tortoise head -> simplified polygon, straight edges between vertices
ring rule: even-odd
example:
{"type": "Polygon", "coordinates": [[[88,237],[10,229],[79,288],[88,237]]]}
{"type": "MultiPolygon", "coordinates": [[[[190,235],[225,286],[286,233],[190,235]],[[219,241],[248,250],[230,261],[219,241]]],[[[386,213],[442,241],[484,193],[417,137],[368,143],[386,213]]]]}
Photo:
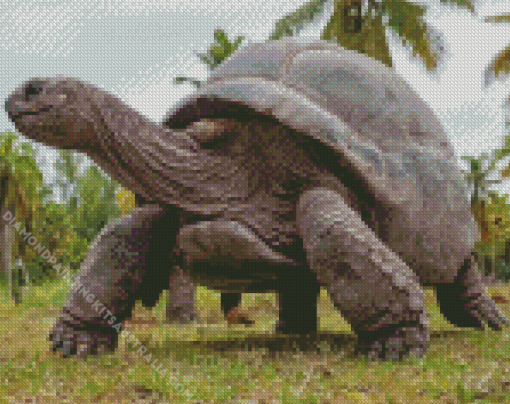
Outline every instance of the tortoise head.
{"type": "Polygon", "coordinates": [[[86,151],[93,147],[97,146],[97,122],[101,122],[101,110],[96,107],[102,103],[96,102],[98,97],[102,97],[105,93],[101,91],[91,91],[91,86],[76,79],[56,76],[52,78],[34,78],[26,82],[11,94],[5,103],[5,110],[19,132],[36,141],[48,145],[67,149],[71,148],[80,151],[86,151]]]}

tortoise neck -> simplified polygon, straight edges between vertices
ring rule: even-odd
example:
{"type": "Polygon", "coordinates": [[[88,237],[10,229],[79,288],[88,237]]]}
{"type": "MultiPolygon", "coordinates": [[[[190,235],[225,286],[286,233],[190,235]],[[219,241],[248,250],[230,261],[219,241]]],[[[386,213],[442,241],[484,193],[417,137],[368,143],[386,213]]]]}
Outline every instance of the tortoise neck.
{"type": "Polygon", "coordinates": [[[99,144],[90,150],[89,156],[124,187],[148,201],[179,206],[184,209],[200,213],[210,214],[223,210],[224,196],[216,190],[217,185],[212,182],[203,167],[215,167],[221,158],[208,155],[206,151],[202,150],[186,131],[173,131],[160,124],[154,123],[115,97],[105,94],[94,107],[99,118],[95,121],[99,123],[97,129],[99,144]]]}
{"type": "Polygon", "coordinates": [[[174,131],[159,124],[155,123],[118,99],[105,94],[104,105],[97,108],[96,112],[100,119],[97,120],[101,122],[98,130],[102,135],[100,137],[101,141],[97,148],[90,153],[94,160],[108,161],[110,165],[117,163],[116,157],[120,157],[114,152],[119,151],[124,154],[126,150],[134,151],[134,149],[141,151],[156,147],[162,143],[169,142],[170,139],[175,139],[175,151],[176,155],[182,154],[191,159],[194,157],[189,153],[196,152],[197,146],[196,142],[192,139],[183,131],[174,131]]]}

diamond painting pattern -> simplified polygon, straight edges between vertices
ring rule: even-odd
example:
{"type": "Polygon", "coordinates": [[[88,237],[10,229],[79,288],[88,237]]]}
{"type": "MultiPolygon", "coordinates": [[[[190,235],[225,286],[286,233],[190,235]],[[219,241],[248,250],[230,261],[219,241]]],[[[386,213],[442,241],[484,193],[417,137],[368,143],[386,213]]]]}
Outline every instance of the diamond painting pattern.
{"type": "MultiPolygon", "coordinates": [[[[115,186],[97,168],[80,175],[67,156],[67,179],[82,178],[59,207],[37,196],[43,185],[34,185],[37,161],[6,137],[2,139],[0,169],[2,268],[11,267],[12,255],[25,257],[9,270],[5,289],[1,398],[8,402],[114,402],[353,403],[464,402],[509,399],[506,338],[506,285],[498,284],[500,295],[490,294],[474,253],[479,234],[469,201],[469,190],[443,125],[421,96],[378,54],[382,14],[392,15],[388,24],[411,38],[410,29],[420,22],[418,5],[368,1],[368,18],[354,2],[343,10],[334,5],[330,20],[350,28],[347,36],[336,34],[351,51],[329,40],[286,38],[233,45],[222,30],[213,31],[216,44],[200,59],[210,67],[210,76],[191,93],[178,99],[160,124],[137,111],[125,97],[116,96],[88,77],[46,73],[44,67],[6,95],[5,112],[19,134],[39,145],[82,153],[135,199],[128,210],[114,194],[115,186]]],[[[324,8],[324,1],[310,1],[277,28],[324,8]]],[[[154,14],[154,27],[147,26],[147,36],[169,37],[157,28],[163,26],[154,14]]],[[[141,4],[109,4],[124,16],[141,4]]],[[[167,12],[189,12],[176,2],[159,5],[167,12]]],[[[15,21],[25,21],[23,4],[10,11],[15,21]]],[[[415,47],[429,44],[415,38],[415,47]]],[[[427,64],[430,53],[419,53],[427,64]]],[[[115,26],[107,34],[115,41],[115,26]]],[[[63,18],[58,27],[72,22],[63,18]]],[[[77,12],[91,6],[77,5],[77,12]]]]}

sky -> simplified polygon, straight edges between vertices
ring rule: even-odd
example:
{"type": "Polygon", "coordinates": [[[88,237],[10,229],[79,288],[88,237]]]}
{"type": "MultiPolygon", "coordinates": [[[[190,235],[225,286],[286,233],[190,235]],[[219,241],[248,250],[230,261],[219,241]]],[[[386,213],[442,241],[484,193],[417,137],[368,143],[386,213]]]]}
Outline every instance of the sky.
{"type": "MultiPolygon", "coordinates": [[[[231,40],[239,35],[246,38],[243,43],[263,42],[268,38],[278,20],[306,2],[234,0],[213,0],[198,2],[194,0],[112,0],[108,1],[86,0],[0,0],[0,101],[4,99],[21,84],[30,78],[60,75],[74,77],[90,82],[118,96],[153,121],[160,122],[168,109],[195,89],[190,84],[174,85],[174,76],[186,76],[206,80],[208,71],[195,54],[205,52],[213,41],[213,31],[218,27],[225,30],[231,40]]],[[[390,50],[395,69],[437,114],[458,156],[466,155],[477,156],[501,146],[505,131],[505,113],[510,120],[510,108],[504,108],[504,102],[510,95],[510,78],[483,88],[485,68],[496,54],[510,43],[510,24],[485,24],[482,17],[510,12],[510,4],[504,1],[474,0],[477,17],[464,10],[439,4],[439,0],[428,0],[427,24],[442,34],[447,53],[439,70],[433,73],[427,72],[419,59],[412,57],[410,48],[403,47],[396,35],[388,28],[390,50]]],[[[49,183],[55,179],[54,163],[56,152],[46,147],[38,148],[41,157],[39,161],[49,183]]],[[[331,0],[327,5],[323,16],[299,35],[318,39],[333,10],[331,0]]],[[[2,107],[0,111],[0,131],[15,131],[2,107]]],[[[510,181],[492,188],[510,194],[510,181]]]]}

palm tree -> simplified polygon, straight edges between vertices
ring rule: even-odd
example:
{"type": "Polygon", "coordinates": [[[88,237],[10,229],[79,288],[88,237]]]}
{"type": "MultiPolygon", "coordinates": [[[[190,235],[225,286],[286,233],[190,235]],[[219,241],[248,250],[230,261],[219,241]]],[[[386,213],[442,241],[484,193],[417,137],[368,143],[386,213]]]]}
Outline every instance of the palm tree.
{"type": "MultiPolygon", "coordinates": [[[[474,186],[474,192],[472,198],[472,204],[473,212],[480,225],[482,236],[482,242],[487,234],[488,224],[485,212],[485,206],[487,202],[487,197],[486,188],[492,183],[501,183],[503,179],[510,178],[510,164],[504,169],[499,172],[501,179],[492,181],[488,180],[489,173],[495,169],[497,162],[510,155],[510,135],[505,136],[505,146],[501,149],[496,150],[490,161],[488,155],[482,155],[479,159],[469,156],[464,158],[471,162],[471,173],[468,174],[468,181],[471,180],[474,186]],[[487,169],[482,169],[482,163],[488,163],[487,169]]],[[[487,67],[485,72],[484,83],[486,87],[491,84],[497,79],[504,79],[510,73],[510,43],[505,48],[498,53],[492,60],[487,67]]],[[[510,23],[510,13],[506,14],[486,17],[483,21],[491,23],[510,23]]],[[[506,251],[505,255],[510,258],[510,240],[506,242],[506,251]]],[[[510,126],[510,122],[505,122],[506,127],[510,126]]],[[[510,105],[510,99],[506,101],[510,105]]]]}
{"type": "MultiPolygon", "coordinates": [[[[485,85],[487,86],[491,84],[495,79],[501,78],[505,78],[510,71],[510,43],[505,48],[496,55],[488,66],[485,73],[485,85]]],[[[510,23],[510,13],[496,16],[491,16],[484,19],[485,22],[500,23],[510,23]]]]}
{"type": "Polygon", "coordinates": [[[13,208],[9,202],[9,205],[7,196],[9,184],[11,177],[9,167],[4,158],[0,162],[0,239],[0,273],[4,274],[8,274],[9,268],[12,268],[12,251],[15,238],[13,229],[9,226],[7,221],[3,219],[8,212],[12,212],[13,208]]]}
{"type": "MultiPolygon", "coordinates": [[[[418,55],[423,61],[427,70],[432,72],[438,65],[444,48],[441,42],[441,34],[436,32],[424,22],[424,17],[427,7],[404,0],[334,0],[334,12],[321,35],[321,39],[335,41],[345,48],[361,52],[380,61],[392,68],[392,62],[386,34],[386,27],[390,27],[400,38],[404,46],[409,45],[413,51],[413,56],[418,55]]],[[[277,22],[268,40],[277,40],[283,37],[296,35],[304,28],[323,14],[325,5],[329,0],[310,0],[295,11],[288,14],[277,22]]],[[[199,54],[200,60],[207,65],[211,72],[219,66],[233,53],[237,50],[244,37],[239,37],[231,42],[225,32],[220,29],[216,29],[214,35],[215,42],[211,45],[206,54],[199,54]]],[[[470,0],[441,0],[441,2],[456,5],[461,8],[465,8],[474,14],[474,8],[470,0]]],[[[178,84],[189,82],[199,88],[202,83],[198,80],[186,77],[177,77],[173,80],[178,84]]]]}
{"type": "MultiPolygon", "coordinates": [[[[335,41],[345,48],[361,52],[380,61],[392,68],[392,62],[388,45],[385,28],[389,27],[398,35],[404,46],[409,44],[413,51],[413,56],[418,55],[423,61],[427,70],[432,71],[437,67],[443,50],[440,34],[435,32],[425,23],[424,18],[427,6],[417,4],[404,0],[334,0],[334,9],[333,14],[321,35],[321,39],[335,41]]],[[[284,36],[292,36],[298,33],[309,23],[316,19],[322,13],[327,0],[311,0],[293,12],[284,17],[277,22],[275,29],[271,35],[269,40],[276,40],[284,36]]],[[[468,9],[474,15],[474,8],[470,0],[441,0],[442,3],[447,3],[468,9]]]]}
{"type": "MultiPolygon", "coordinates": [[[[490,157],[487,153],[482,153],[480,157],[468,156],[463,156],[462,159],[468,162],[469,171],[465,175],[466,180],[471,189],[471,210],[478,224],[481,234],[481,242],[480,246],[488,243],[491,235],[490,226],[487,210],[489,199],[488,186],[495,184],[499,184],[504,180],[510,178],[510,166],[502,170],[496,170],[496,164],[503,159],[510,155],[510,135],[505,138],[506,145],[503,148],[495,150],[490,157]],[[488,179],[494,173],[498,174],[500,179],[488,179]]],[[[494,269],[496,264],[495,256],[495,244],[493,244],[493,251],[490,272],[494,273],[494,269]]],[[[477,248],[476,256],[481,252],[480,248],[477,248]]],[[[487,261],[482,259],[482,254],[480,254],[479,259],[484,262],[487,261]]]]}
{"type": "Polygon", "coordinates": [[[25,262],[34,257],[26,247],[26,241],[16,237],[14,230],[3,217],[8,211],[16,218],[16,222],[22,222],[28,234],[32,232],[32,222],[42,196],[42,175],[38,168],[33,154],[33,150],[30,144],[24,143],[18,148],[13,146],[17,138],[13,133],[5,133],[0,140],[0,211],[1,215],[0,232],[0,272],[7,274],[9,282],[9,291],[17,304],[21,301],[18,285],[19,275],[17,270],[23,270],[26,279],[27,272],[23,268],[17,267],[13,274],[13,257],[23,258],[25,262]]]}

